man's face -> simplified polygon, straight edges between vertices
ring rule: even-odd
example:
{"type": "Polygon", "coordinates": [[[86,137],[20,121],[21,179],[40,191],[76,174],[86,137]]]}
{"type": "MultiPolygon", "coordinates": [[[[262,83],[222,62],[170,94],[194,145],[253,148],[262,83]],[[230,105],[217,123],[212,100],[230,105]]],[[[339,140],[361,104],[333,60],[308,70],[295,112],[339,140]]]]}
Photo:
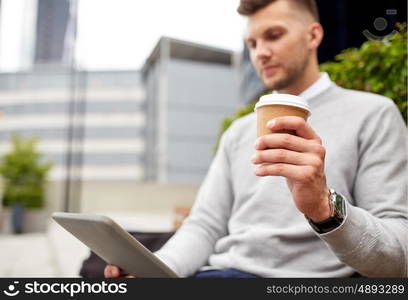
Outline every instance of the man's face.
{"type": "Polygon", "coordinates": [[[250,52],[251,60],[260,78],[269,89],[281,90],[286,88],[295,82],[304,75],[304,71],[309,62],[311,55],[311,50],[308,44],[308,32],[309,26],[313,21],[312,17],[305,12],[301,11],[288,1],[279,0],[272,3],[248,17],[246,42],[250,52]]]}

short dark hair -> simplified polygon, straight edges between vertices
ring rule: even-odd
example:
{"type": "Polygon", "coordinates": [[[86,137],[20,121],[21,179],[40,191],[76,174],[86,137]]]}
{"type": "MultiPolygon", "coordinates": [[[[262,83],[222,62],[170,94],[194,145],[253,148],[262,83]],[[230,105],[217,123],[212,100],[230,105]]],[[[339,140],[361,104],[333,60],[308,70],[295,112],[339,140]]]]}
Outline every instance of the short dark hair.
{"type": "MultiPolygon", "coordinates": [[[[251,15],[273,2],[277,1],[279,0],[240,0],[240,4],[237,10],[239,14],[247,16],[251,15]]],[[[319,21],[319,15],[317,7],[315,0],[285,0],[290,1],[294,4],[299,6],[300,8],[309,12],[318,23],[319,21]]]]}

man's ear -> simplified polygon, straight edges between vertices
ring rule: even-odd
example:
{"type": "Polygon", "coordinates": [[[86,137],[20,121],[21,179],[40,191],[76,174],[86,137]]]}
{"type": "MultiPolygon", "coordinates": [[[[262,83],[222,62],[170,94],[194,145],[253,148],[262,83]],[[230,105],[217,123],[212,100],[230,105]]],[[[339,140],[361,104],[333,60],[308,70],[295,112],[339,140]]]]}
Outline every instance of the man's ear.
{"type": "Polygon", "coordinates": [[[319,46],[322,40],[324,35],[324,31],[323,28],[320,23],[316,22],[314,22],[310,24],[308,30],[308,45],[310,49],[317,49],[319,46]]]}

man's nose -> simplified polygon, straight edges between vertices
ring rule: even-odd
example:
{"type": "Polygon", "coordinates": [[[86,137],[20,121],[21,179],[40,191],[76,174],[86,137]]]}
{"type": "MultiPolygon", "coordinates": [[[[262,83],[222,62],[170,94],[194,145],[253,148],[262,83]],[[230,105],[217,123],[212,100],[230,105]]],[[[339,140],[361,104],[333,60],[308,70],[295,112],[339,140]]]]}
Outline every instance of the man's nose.
{"type": "Polygon", "coordinates": [[[255,50],[254,48],[255,54],[255,58],[258,60],[263,60],[270,57],[272,54],[272,50],[268,46],[267,44],[262,42],[258,42],[258,43],[255,50]]]}

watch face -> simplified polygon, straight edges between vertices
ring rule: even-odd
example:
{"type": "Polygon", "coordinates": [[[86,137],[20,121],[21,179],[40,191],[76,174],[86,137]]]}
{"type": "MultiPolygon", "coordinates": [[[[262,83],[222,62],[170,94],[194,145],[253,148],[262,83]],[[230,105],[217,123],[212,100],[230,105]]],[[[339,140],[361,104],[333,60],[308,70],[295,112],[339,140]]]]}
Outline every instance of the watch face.
{"type": "Polygon", "coordinates": [[[327,219],[320,222],[314,222],[308,218],[308,220],[313,229],[319,233],[326,233],[340,226],[343,222],[345,217],[346,211],[346,207],[344,198],[333,190],[330,190],[330,198],[331,204],[334,209],[334,215],[327,219]]]}
{"type": "Polygon", "coordinates": [[[335,193],[334,201],[333,202],[335,213],[341,216],[342,216],[343,219],[346,213],[346,205],[344,198],[339,194],[335,193]]]}

